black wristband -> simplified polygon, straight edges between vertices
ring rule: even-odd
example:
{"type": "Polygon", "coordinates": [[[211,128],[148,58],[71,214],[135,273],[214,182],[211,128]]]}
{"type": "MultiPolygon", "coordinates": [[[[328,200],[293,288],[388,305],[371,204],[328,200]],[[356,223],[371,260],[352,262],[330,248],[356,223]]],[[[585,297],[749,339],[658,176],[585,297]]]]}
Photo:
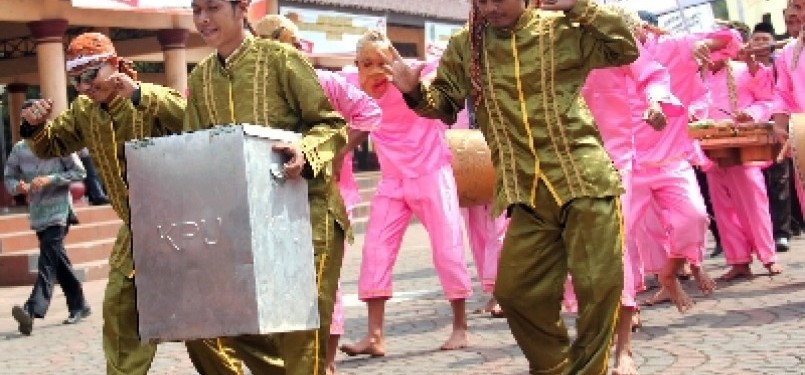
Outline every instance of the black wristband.
{"type": "Polygon", "coordinates": [[[36,126],[30,125],[27,121],[23,120],[21,125],[20,126],[20,136],[24,138],[30,138],[34,136],[38,131],[40,131],[43,126],[36,126]]]}
{"type": "MultiPolygon", "coordinates": [[[[301,174],[302,177],[307,180],[310,180],[314,178],[314,172],[311,165],[307,161],[306,159],[305,159],[303,168],[301,174]]],[[[303,153],[303,157],[304,159],[304,155],[303,153]]]]}
{"type": "Polygon", "coordinates": [[[131,100],[134,106],[139,106],[139,105],[141,101],[141,88],[138,86],[135,90],[131,97],[131,100]]]}

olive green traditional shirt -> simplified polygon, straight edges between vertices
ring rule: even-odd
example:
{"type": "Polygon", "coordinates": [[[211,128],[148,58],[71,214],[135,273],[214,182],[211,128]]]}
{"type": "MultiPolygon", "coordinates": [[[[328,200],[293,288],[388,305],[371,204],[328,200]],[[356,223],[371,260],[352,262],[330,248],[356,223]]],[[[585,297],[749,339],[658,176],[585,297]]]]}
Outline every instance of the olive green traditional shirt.
{"type": "MultiPolygon", "coordinates": [[[[572,10],[565,12],[550,12],[533,9],[526,10],[511,31],[487,27],[483,40],[481,80],[483,88],[483,99],[475,109],[477,121],[489,145],[497,174],[494,210],[496,216],[512,204],[526,204],[536,208],[536,192],[539,185],[547,188],[560,207],[576,197],[601,197],[619,195],[622,191],[618,175],[603,147],[597,130],[579,94],[588,74],[592,69],[629,64],[637,58],[638,52],[633,36],[620,17],[590,0],[579,0],[572,10]]],[[[465,27],[450,38],[433,82],[420,85],[422,101],[415,103],[408,100],[413,109],[421,115],[453,123],[470,93],[471,52],[469,29],[465,27]]]]}
{"type": "Polygon", "coordinates": [[[181,131],[185,105],[185,100],[180,93],[172,89],[148,83],[141,83],[136,105],[131,99],[118,97],[106,105],[99,104],[84,96],[77,97],[67,110],[43,126],[32,129],[33,134],[26,134],[31,148],[38,157],[45,158],[65,156],[87,147],[94,164],[107,192],[111,205],[125,224],[120,230],[109,261],[111,267],[129,275],[133,269],[133,262],[131,249],[130,216],[128,201],[128,186],[126,180],[126,163],[124,155],[124,143],[129,140],[160,136],[181,131]]]}
{"type": "Polygon", "coordinates": [[[185,120],[185,130],[205,129],[216,125],[239,124],[252,124],[296,132],[304,135],[298,145],[304,155],[312,176],[308,176],[308,190],[314,239],[324,236],[326,215],[332,217],[350,235],[349,224],[343,202],[332,177],[331,161],[339,150],[346,144],[345,121],[332,107],[321,86],[313,68],[305,57],[288,45],[249,36],[224,62],[217,54],[212,54],[199,63],[190,74],[188,108],[185,120]]]}

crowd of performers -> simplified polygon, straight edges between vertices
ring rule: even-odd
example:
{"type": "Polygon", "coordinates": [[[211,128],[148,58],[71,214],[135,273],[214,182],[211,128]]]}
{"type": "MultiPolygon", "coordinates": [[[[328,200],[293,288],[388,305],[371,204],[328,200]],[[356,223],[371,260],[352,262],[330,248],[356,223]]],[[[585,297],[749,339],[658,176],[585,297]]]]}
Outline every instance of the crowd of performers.
{"type": "Polygon", "coordinates": [[[337,73],[313,69],[302,52],[296,24],[281,16],[268,16],[250,26],[245,19],[250,0],[192,0],[193,19],[204,40],[216,50],[191,72],[187,97],[169,88],[142,82],[105,35],[94,33],[81,34],[68,45],[67,73],[79,94],[67,111],[50,118],[52,103],[44,98],[23,111],[21,133],[38,157],[60,157],[87,147],[101,175],[113,208],[124,221],[110,260],[111,268],[103,306],[103,342],[108,374],[147,374],[158,346],[138,340],[125,159],[120,151],[125,141],[234,123],[264,124],[304,134],[300,143],[276,145],[274,150],[287,154],[286,177],[308,179],[321,327],[313,331],[201,339],[186,342],[189,357],[200,374],[242,374],[244,365],[254,374],[334,374],[334,359],[345,320],[338,280],[346,242],[351,239],[350,217],[360,198],[352,171],[351,150],[370,137],[380,162],[381,177],[371,205],[358,280],[358,294],[368,308],[368,329],[362,340],[339,347],[347,355],[385,356],[384,310],[393,293],[392,273],[410,217],[415,214],[430,235],[434,268],[453,312],[453,330],[440,349],[451,350],[469,346],[466,301],[474,290],[466,264],[461,223],[465,225],[482,290],[491,296],[479,311],[505,318],[533,374],[607,374],[612,344],[616,337],[613,374],[637,374],[630,337],[639,322],[637,297],[647,276],[656,275],[661,288],[647,303],[671,302],[683,313],[694,306],[678,279],[688,272],[704,295],[714,292],[717,283],[702,268],[708,224],[729,266],[720,281],[751,276],[753,257],[773,276],[782,272],[776,252],[788,250],[792,216],[801,216],[801,208],[790,201],[803,193],[785,151],[768,163],[731,165],[714,164],[688,135],[688,123],[709,118],[743,123],[775,121],[775,136],[786,143],[789,114],[805,111],[805,65],[800,63],[805,0],[791,0],[785,12],[790,40],[777,52],[772,29],[761,23],[747,36],[728,26],[708,33],[672,35],[656,27],[656,16],[583,0],[473,0],[468,26],[454,35],[438,61],[421,63],[404,60],[381,32],[367,32],[356,46],[356,70],[337,73]],[[460,208],[445,131],[447,126],[479,128],[488,143],[497,175],[494,197],[488,205],[460,208]],[[577,316],[577,337],[571,341],[561,315],[562,303],[577,316]]]}

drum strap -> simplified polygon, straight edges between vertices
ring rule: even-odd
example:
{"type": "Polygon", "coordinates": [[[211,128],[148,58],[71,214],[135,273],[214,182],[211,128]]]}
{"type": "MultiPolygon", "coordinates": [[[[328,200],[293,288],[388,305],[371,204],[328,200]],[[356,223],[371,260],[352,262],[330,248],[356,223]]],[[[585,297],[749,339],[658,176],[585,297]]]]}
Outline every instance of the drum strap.
{"type": "Polygon", "coordinates": [[[738,99],[737,86],[734,73],[732,64],[732,60],[728,59],[726,62],[727,81],[730,109],[733,114],[737,114],[740,109],[738,106],[738,99]]]}

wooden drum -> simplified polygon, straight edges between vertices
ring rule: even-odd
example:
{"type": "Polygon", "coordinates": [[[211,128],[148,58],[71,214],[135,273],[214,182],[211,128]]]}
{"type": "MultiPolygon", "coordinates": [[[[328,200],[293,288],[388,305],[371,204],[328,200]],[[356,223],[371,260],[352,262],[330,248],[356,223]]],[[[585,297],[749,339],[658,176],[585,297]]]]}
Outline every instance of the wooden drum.
{"type": "Polygon", "coordinates": [[[803,184],[805,184],[805,113],[797,113],[791,115],[791,119],[789,125],[789,132],[790,138],[788,142],[790,146],[796,173],[796,175],[803,184]]]}
{"type": "Polygon", "coordinates": [[[462,129],[451,129],[446,131],[446,138],[450,149],[453,155],[452,166],[456,182],[460,207],[469,207],[491,203],[493,197],[496,175],[491,159],[491,152],[480,130],[462,129]]]}

